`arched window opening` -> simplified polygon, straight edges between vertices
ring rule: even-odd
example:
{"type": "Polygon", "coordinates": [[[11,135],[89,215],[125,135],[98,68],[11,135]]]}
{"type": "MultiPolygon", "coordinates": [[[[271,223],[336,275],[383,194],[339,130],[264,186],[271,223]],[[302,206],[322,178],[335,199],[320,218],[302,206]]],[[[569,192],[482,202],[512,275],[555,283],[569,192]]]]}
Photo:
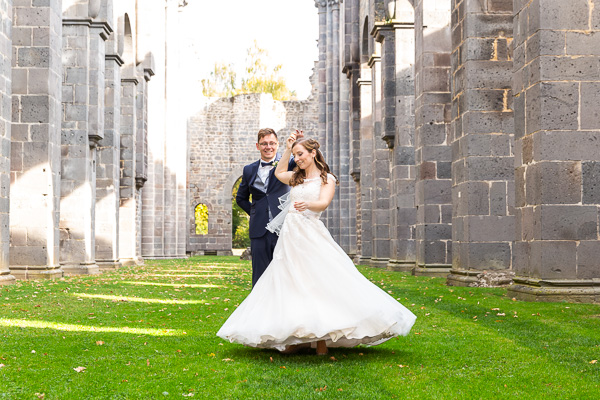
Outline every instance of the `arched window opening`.
{"type": "Polygon", "coordinates": [[[232,190],[232,248],[237,249],[242,248],[246,248],[250,246],[249,229],[249,217],[237,204],[235,200],[239,186],[241,182],[241,176],[236,182],[232,190]]]}
{"type": "Polygon", "coordinates": [[[195,208],[195,227],[196,225],[195,233],[198,235],[204,235],[208,234],[208,207],[204,204],[199,203],[195,208]]]}

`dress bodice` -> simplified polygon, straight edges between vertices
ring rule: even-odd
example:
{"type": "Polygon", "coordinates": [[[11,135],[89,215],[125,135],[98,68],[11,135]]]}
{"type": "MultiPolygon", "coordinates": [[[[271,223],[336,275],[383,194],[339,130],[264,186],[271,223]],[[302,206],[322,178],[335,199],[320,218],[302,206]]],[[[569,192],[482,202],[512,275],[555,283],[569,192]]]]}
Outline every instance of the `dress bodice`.
{"type": "Polygon", "coordinates": [[[316,213],[309,210],[302,212],[297,211],[293,206],[293,203],[299,201],[315,201],[319,199],[322,182],[321,177],[316,177],[318,178],[307,179],[306,178],[302,184],[292,187],[290,193],[290,198],[292,205],[289,210],[290,213],[302,214],[308,217],[314,217],[319,218],[322,213],[316,213]]]}

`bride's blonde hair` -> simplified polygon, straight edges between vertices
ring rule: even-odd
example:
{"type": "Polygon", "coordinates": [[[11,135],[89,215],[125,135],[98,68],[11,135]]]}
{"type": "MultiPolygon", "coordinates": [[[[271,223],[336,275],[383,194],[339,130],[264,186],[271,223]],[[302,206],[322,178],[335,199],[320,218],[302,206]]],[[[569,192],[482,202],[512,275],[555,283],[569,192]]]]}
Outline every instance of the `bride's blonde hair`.
{"type": "MultiPolygon", "coordinates": [[[[297,145],[302,145],[307,151],[311,153],[315,150],[316,154],[314,158],[315,164],[319,170],[321,179],[323,183],[327,183],[327,174],[333,175],[336,181],[336,184],[340,184],[338,178],[333,174],[331,172],[329,167],[325,161],[323,156],[319,149],[320,145],[317,140],[310,138],[308,139],[302,139],[295,142],[292,146],[292,150],[297,145]]],[[[297,166],[295,166],[293,174],[289,182],[290,186],[294,186],[302,184],[306,178],[306,174],[305,170],[301,169],[297,166]]]]}

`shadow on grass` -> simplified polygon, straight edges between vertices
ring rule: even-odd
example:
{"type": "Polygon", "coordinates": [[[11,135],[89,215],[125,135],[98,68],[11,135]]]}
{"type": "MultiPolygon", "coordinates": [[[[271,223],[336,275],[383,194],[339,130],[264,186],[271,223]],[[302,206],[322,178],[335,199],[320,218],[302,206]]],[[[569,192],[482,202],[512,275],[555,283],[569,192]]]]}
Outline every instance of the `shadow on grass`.
{"type": "Polygon", "coordinates": [[[354,362],[358,360],[365,362],[372,361],[385,362],[387,358],[392,363],[406,363],[408,359],[413,363],[419,363],[418,358],[415,353],[404,350],[400,350],[387,347],[372,347],[332,348],[328,348],[328,354],[324,356],[316,355],[315,349],[308,348],[302,349],[293,354],[283,354],[276,350],[272,349],[262,349],[249,347],[245,347],[240,345],[225,352],[229,357],[239,361],[246,361],[250,363],[255,363],[259,360],[266,364],[273,362],[286,361],[291,361],[300,365],[318,365],[324,362],[329,362],[334,361],[342,363],[347,360],[354,362]]]}

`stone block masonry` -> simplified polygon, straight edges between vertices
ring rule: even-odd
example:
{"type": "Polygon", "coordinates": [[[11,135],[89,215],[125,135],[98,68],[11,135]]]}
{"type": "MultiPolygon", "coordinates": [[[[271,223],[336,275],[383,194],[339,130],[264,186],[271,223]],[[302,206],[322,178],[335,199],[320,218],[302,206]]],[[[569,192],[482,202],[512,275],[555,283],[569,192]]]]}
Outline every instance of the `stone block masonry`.
{"type": "Polygon", "coordinates": [[[9,267],[9,256],[10,236],[9,221],[10,187],[11,111],[12,80],[11,65],[12,58],[11,43],[12,0],[0,0],[0,21],[7,21],[0,26],[0,49],[5,49],[10,51],[0,51],[0,285],[7,284],[14,282],[15,278],[11,273],[9,267]]]}
{"type": "Polygon", "coordinates": [[[596,145],[600,139],[600,120],[598,116],[598,90],[600,86],[600,73],[597,67],[600,60],[600,48],[597,41],[600,30],[598,1],[575,1],[567,3],[555,0],[537,1],[515,3],[514,75],[513,84],[515,113],[516,161],[516,213],[517,223],[514,260],[516,277],[509,291],[518,299],[544,301],[600,301],[600,261],[598,257],[600,246],[598,220],[600,201],[598,194],[600,153],[596,145]]]}
{"type": "Polygon", "coordinates": [[[452,205],[453,209],[452,228],[452,269],[447,281],[454,285],[468,285],[474,282],[478,274],[485,270],[512,270],[512,246],[514,238],[514,173],[513,169],[514,124],[512,96],[512,11],[508,6],[497,7],[498,2],[482,2],[478,0],[452,0],[452,35],[451,74],[452,84],[452,205]]]}
{"type": "MultiPolygon", "coordinates": [[[[39,3],[20,2],[13,6],[13,29],[15,34],[12,46],[14,57],[12,61],[13,82],[17,82],[12,93],[11,187],[10,192],[10,228],[11,232],[10,267],[12,274],[18,278],[54,278],[63,276],[59,263],[59,225],[61,186],[61,161],[62,81],[63,77],[61,40],[62,34],[61,0],[50,0],[39,3]],[[56,40],[41,41],[43,36],[51,37],[56,40]]],[[[75,116],[78,109],[68,110],[75,116]]],[[[78,79],[70,74],[69,79],[78,79]]]]}
{"type": "Polygon", "coordinates": [[[190,139],[189,189],[190,193],[188,230],[190,238],[187,252],[205,254],[230,254],[232,238],[232,190],[237,181],[241,178],[243,167],[259,159],[261,154],[256,150],[257,134],[261,128],[271,127],[278,133],[281,153],[285,139],[293,129],[302,129],[306,132],[317,132],[316,104],[313,100],[284,102],[274,101],[270,94],[243,94],[231,98],[211,99],[202,110],[189,120],[188,127],[190,139]],[[208,235],[197,235],[193,211],[199,203],[208,207],[208,235]]]}

